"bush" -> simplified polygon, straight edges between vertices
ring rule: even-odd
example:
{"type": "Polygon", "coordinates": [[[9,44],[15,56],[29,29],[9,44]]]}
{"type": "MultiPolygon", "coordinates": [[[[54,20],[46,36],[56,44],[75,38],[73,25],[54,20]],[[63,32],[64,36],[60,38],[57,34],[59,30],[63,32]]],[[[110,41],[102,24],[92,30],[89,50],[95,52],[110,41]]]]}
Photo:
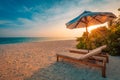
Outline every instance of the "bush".
{"type": "Polygon", "coordinates": [[[116,41],[112,42],[112,43],[108,45],[109,50],[109,54],[113,56],[120,56],[120,41],[116,41]]]}
{"type": "Polygon", "coordinates": [[[79,49],[87,49],[86,44],[81,41],[75,46],[79,49]]]}
{"type": "Polygon", "coordinates": [[[109,54],[113,56],[120,56],[120,39],[119,41],[120,37],[120,23],[115,23],[114,26],[113,25],[111,29],[110,27],[110,32],[111,32],[108,38],[109,38],[108,49],[109,47],[109,54]]]}

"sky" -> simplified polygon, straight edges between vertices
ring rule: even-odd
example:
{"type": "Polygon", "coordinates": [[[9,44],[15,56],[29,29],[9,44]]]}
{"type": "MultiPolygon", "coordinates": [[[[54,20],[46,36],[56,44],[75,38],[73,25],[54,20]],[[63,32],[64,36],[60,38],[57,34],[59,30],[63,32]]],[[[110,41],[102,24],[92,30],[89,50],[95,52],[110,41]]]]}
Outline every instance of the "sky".
{"type": "Polygon", "coordinates": [[[73,30],[67,29],[65,24],[74,18],[79,15],[85,10],[92,11],[107,12],[111,12],[118,16],[119,12],[118,13],[117,9],[120,8],[120,0],[0,0],[0,37],[77,37],[82,35],[82,34],[85,30],[84,28],[74,29],[73,30]]]}

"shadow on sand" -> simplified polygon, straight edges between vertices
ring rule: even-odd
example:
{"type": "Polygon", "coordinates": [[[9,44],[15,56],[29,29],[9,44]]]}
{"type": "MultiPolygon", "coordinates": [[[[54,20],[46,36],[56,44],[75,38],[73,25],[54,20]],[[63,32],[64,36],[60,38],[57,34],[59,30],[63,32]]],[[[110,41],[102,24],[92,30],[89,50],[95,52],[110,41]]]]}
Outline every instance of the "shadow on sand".
{"type": "Polygon", "coordinates": [[[81,66],[82,67],[78,67],[72,64],[65,62],[59,61],[61,62],[58,62],[54,63],[49,66],[45,68],[40,69],[34,73],[31,77],[24,79],[27,80],[108,80],[106,79],[101,77],[101,73],[100,70],[91,68],[92,67],[86,67],[88,68],[81,66]]]}

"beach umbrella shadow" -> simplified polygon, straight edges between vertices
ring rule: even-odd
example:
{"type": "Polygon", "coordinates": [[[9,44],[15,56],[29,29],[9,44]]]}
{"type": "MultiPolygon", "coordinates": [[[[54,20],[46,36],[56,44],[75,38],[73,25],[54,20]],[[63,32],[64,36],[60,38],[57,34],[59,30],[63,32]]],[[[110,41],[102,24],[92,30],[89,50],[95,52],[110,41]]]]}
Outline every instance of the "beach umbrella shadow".
{"type": "Polygon", "coordinates": [[[82,66],[83,67],[78,67],[70,63],[66,62],[59,61],[61,62],[56,62],[47,67],[37,70],[39,71],[34,72],[34,74],[30,77],[29,77],[24,80],[91,80],[89,79],[94,80],[107,80],[105,79],[100,76],[100,71],[99,73],[97,69],[90,68],[92,67],[86,68],[82,66]]]}

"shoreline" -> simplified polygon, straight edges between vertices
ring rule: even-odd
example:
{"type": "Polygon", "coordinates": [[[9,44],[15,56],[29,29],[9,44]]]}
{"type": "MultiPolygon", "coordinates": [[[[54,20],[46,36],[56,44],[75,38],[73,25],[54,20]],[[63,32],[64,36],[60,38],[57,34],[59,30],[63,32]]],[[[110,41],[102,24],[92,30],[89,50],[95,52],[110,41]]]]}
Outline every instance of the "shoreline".
{"type": "Polygon", "coordinates": [[[38,42],[43,42],[56,41],[64,41],[69,40],[67,41],[72,40],[76,40],[74,39],[50,39],[46,40],[34,41],[23,42],[19,42],[11,43],[13,42],[9,43],[0,43],[0,45],[4,45],[11,44],[18,44],[31,43],[38,43],[36,42],[40,43],[38,42]]]}

